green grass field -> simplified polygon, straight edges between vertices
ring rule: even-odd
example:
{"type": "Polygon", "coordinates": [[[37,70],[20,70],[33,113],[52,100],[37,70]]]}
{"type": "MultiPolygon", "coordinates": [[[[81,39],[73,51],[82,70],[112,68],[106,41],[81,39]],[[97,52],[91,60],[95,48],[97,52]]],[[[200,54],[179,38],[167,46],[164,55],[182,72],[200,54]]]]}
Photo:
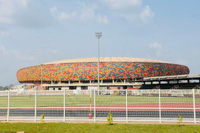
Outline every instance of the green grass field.
{"type": "Polygon", "coordinates": [[[138,125],[132,124],[116,124],[112,125],[102,124],[74,123],[71,124],[67,123],[43,123],[45,124],[39,123],[0,123],[0,132],[5,133],[14,133],[18,131],[25,131],[25,133],[200,133],[200,126],[198,125],[150,125],[136,124],[138,125]]]}
{"type": "MultiPolygon", "coordinates": [[[[64,102],[64,97],[62,96],[38,96],[37,99],[37,106],[40,107],[62,107],[64,102]]],[[[96,96],[96,105],[125,105],[126,103],[126,96],[117,96],[103,95],[100,95],[96,96]]],[[[35,105],[35,97],[33,96],[16,96],[14,97],[10,97],[10,107],[34,107],[35,105]]],[[[66,95],[66,106],[85,106],[90,105],[90,97],[87,95],[69,95],[71,96],[66,95]]],[[[151,104],[158,103],[159,101],[158,97],[153,97],[133,96],[128,96],[128,104],[151,104]]],[[[190,98],[172,97],[162,97],[161,100],[162,103],[192,103],[194,99],[190,98]]],[[[7,101],[8,101],[7,97],[0,97],[0,107],[7,107],[7,101]]],[[[200,103],[200,98],[196,98],[196,103],[200,103]]],[[[94,98],[92,95],[91,101],[92,105],[94,101],[94,98]]]]}

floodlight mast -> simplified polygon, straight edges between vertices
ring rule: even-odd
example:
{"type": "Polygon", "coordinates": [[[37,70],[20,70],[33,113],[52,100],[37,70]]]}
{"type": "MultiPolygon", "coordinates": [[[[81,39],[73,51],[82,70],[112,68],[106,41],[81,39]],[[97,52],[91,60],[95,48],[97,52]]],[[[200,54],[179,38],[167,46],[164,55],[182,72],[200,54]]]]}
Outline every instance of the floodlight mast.
{"type": "Polygon", "coordinates": [[[43,73],[42,68],[43,64],[41,64],[41,88],[42,90],[43,78],[43,73]]]}
{"type": "Polygon", "coordinates": [[[99,82],[100,79],[100,75],[99,77],[100,73],[100,38],[102,37],[102,33],[100,32],[96,32],[95,34],[98,39],[98,90],[100,90],[100,80],[99,82]]]}
{"type": "MultiPolygon", "coordinates": [[[[100,32],[96,32],[95,34],[98,39],[98,91],[100,88],[99,76],[100,64],[100,58],[99,60],[100,56],[100,38],[102,37],[102,33],[100,32]]],[[[96,122],[96,89],[94,89],[94,122],[96,122]]]]}

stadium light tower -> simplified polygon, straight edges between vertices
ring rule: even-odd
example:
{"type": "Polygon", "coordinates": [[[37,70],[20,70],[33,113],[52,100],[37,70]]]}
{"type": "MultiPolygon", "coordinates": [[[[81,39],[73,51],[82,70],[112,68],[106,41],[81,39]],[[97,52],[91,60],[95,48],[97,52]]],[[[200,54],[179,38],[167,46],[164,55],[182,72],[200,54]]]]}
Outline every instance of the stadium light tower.
{"type": "Polygon", "coordinates": [[[41,64],[41,90],[42,88],[43,80],[42,82],[43,78],[42,80],[43,76],[43,73],[42,68],[43,64],[41,64]]]}
{"type": "Polygon", "coordinates": [[[100,38],[102,37],[102,33],[100,32],[96,32],[95,34],[98,39],[98,91],[100,88],[100,84],[99,80],[100,80],[99,76],[100,72],[99,73],[100,69],[100,38]]]}

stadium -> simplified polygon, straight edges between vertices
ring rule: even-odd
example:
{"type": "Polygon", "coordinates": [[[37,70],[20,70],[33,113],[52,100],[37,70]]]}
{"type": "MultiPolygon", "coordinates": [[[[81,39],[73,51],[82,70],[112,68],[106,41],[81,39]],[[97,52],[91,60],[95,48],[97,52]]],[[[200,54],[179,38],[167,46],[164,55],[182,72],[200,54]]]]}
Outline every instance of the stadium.
{"type": "MultiPolygon", "coordinates": [[[[19,82],[25,84],[29,85],[28,89],[37,88],[47,90],[64,90],[62,89],[71,90],[83,90],[94,89],[97,85],[98,74],[97,67],[98,58],[82,58],[78,59],[71,59],[46,63],[35,66],[20,69],[17,73],[17,78],[19,82]]],[[[115,89],[119,90],[128,89],[142,89],[145,82],[144,79],[148,77],[159,77],[183,75],[189,75],[189,69],[187,66],[149,59],[136,58],[118,57],[113,57],[111,58],[107,57],[105,58],[100,58],[100,87],[103,89],[115,89]]],[[[151,86],[149,86],[149,90],[150,89],[156,88],[151,86]]]]}
{"type": "Polygon", "coordinates": [[[11,90],[0,92],[0,100],[2,103],[0,106],[0,120],[24,120],[37,121],[41,120],[41,115],[45,115],[44,121],[91,121],[95,122],[98,121],[102,122],[107,120],[108,112],[111,112],[114,121],[125,122],[134,122],[138,121],[149,122],[177,122],[177,118],[181,115],[183,122],[191,122],[195,123],[200,122],[200,89],[199,91],[200,78],[200,74],[191,75],[188,67],[183,65],[170,63],[151,59],[131,58],[121,57],[113,58],[100,58],[100,89],[97,89],[98,83],[98,58],[86,58],[65,60],[52,62],[24,68],[20,69],[17,73],[18,82],[27,85],[22,91],[15,90],[11,90]]]}

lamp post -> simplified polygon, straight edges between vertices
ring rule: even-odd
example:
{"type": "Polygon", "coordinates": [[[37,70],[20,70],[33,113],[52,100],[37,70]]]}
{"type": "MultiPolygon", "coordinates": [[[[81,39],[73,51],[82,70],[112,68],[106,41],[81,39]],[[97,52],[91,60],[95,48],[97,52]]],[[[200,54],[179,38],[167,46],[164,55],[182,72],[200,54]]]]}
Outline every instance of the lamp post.
{"type": "MultiPolygon", "coordinates": [[[[100,38],[102,37],[102,33],[100,32],[96,32],[95,34],[98,39],[98,93],[99,91],[100,86],[99,81],[99,71],[100,69],[99,70],[100,66],[100,58],[99,60],[100,56],[100,38]]],[[[96,122],[96,90],[94,90],[94,122],[96,122]]]]}
{"type": "Polygon", "coordinates": [[[98,39],[98,92],[100,89],[99,74],[101,73],[99,73],[100,69],[100,38],[102,37],[102,33],[100,32],[96,32],[95,34],[98,39]]]}
{"type": "Polygon", "coordinates": [[[42,69],[42,63],[41,66],[41,90],[42,88],[43,81],[42,80],[43,76],[42,72],[43,74],[42,69]]]}

